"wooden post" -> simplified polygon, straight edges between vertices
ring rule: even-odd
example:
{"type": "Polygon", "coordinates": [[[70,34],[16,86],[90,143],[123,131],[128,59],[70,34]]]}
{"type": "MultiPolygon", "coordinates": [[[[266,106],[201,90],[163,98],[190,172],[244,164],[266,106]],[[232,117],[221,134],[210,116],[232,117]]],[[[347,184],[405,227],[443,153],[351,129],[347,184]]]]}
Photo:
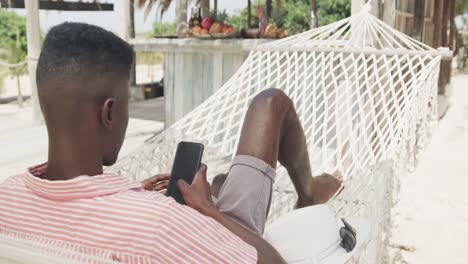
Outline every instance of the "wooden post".
{"type": "Polygon", "coordinates": [[[130,38],[135,38],[135,25],[134,16],[135,10],[134,12],[135,6],[134,0],[129,0],[130,4],[129,7],[130,19],[129,30],[129,34],[130,38]]]}
{"type": "MultiPolygon", "coordinates": [[[[134,20],[134,0],[120,0],[119,5],[119,31],[118,35],[123,39],[127,41],[135,37],[134,20]]],[[[136,65],[133,65],[130,71],[129,82],[131,91],[135,91],[136,87],[136,65]]],[[[129,93],[132,94],[134,93],[129,93]]]]}
{"type": "MultiPolygon", "coordinates": [[[[446,0],[445,2],[444,0],[444,5],[442,18],[441,37],[441,46],[446,47],[447,47],[448,43],[448,35],[447,33],[448,29],[448,25],[451,7],[452,3],[453,5],[453,0],[446,0]]],[[[444,95],[446,95],[446,90],[449,78],[448,74],[448,69],[451,65],[451,61],[442,61],[441,64],[439,83],[439,94],[444,95]]]]}
{"type": "MultiPolygon", "coordinates": [[[[450,7],[449,21],[450,25],[449,32],[450,35],[449,40],[449,47],[450,49],[455,51],[456,49],[455,45],[456,35],[456,30],[455,19],[456,11],[455,4],[457,4],[453,2],[450,7]]],[[[453,1],[455,0],[451,0],[453,1]]]]}
{"type": "Polygon", "coordinates": [[[383,9],[383,13],[382,17],[384,22],[388,25],[394,28],[395,24],[396,6],[396,1],[394,0],[387,0],[384,2],[383,9]]]}
{"type": "Polygon", "coordinates": [[[25,1],[26,17],[27,37],[28,67],[28,71],[30,86],[32,93],[32,110],[33,114],[32,118],[34,122],[41,123],[42,121],[42,115],[39,104],[37,90],[36,79],[36,75],[37,61],[39,57],[40,53],[40,34],[39,11],[39,0],[31,0],[29,1],[25,1]]]}
{"type": "Polygon", "coordinates": [[[449,16],[452,3],[453,5],[453,0],[446,0],[445,2],[444,0],[444,5],[442,19],[442,27],[441,31],[442,31],[441,41],[441,45],[445,47],[447,46],[448,42],[447,34],[448,28],[449,16]]]}
{"type": "MultiPolygon", "coordinates": [[[[130,23],[128,26],[128,30],[129,38],[133,39],[134,37],[135,39],[135,30],[134,15],[135,11],[134,10],[135,7],[134,0],[129,0],[130,4],[129,5],[130,23]]],[[[133,64],[131,69],[129,78],[130,88],[137,88],[136,79],[136,60],[134,64],[133,64]]]]}
{"type": "Polygon", "coordinates": [[[21,89],[20,76],[18,75],[16,75],[17,89],[18,96],[17,99],[18,105],[21,107],[23,107],[23,98],[21,89]]]}
{"type": "MultiPolygon", "coordinates": [[[[449,18],[450,27],[449,30],[449,41],[448,46],[454,53],[456,50],[455,44],[456,38],[456,32],[455,17],[456,11],[455,4],[456,6],[455,0],[450,0],[453,1],[450,7],[449,18]]],[[[450,83],[451,81],[452,68],[451,65],[452,60],[451,60],[446,63],[448,64],[447,71],[447,82],[450,83]]]]}
{"type": "Polygon", "coordinates": [[[415,4],[414,24],[412,37],[422,41],[424,25],[425,13],[425,0],[415,0],[414,4],[415,4]]]}
{"type": "Polygon", "coordinates": [[[441,45],[442,29],[442,23],[443,9],[444,5],[443,0],[435,0],[434,3],[434,26],[433,43],[433,47],[438,49],[441,45]]]}
{"type": "Polygon", "coordinates": [[[120,0],[119,3],[119,14],[118,18],[119,24],[119,36],[123,39],[127,41],[131,36],[130,32],[131,30],[131,1],[127,0],[120,0]]]}
{"type": "MultiPolygon", "coordinates": [[[[452,25],[453,18],[455,11],[455,0],[447,0],[444,4],[444,9],[442,29],[442,45],[451,49],[453,49],[453,38],[452,25]]],[[[451,60],[446,60],[441,63],[442,66],[441,71],[440,85],[439,89],[439,93],[443,95],[448,95],[447,87],[450,82],[451,76],[451,60]]]]}

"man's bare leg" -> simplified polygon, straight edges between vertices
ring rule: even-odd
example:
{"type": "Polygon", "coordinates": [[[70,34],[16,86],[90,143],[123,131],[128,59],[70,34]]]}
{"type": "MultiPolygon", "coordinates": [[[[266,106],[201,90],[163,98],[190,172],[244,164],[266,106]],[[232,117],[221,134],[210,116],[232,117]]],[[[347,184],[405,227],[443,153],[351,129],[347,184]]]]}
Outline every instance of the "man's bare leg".
{"type": "Polygon", "coordinates": [[[276,89],[269,89],[262,92],[254,98],[250,106],[246,115],[241,134],[238,148],[237,155],[249,155],[260,159],[268,163],[271,167],[276,168],[278,160],[287,170],[298,194],[298,207],[302,207],[327,202],[336,192],[340,187],[343,180],[332,175],[326,174],[320,176],[314,177],[312,175],[306,141],[303,129],[298,118],[292,102],[289,97],[280,90],[276,89]]]}

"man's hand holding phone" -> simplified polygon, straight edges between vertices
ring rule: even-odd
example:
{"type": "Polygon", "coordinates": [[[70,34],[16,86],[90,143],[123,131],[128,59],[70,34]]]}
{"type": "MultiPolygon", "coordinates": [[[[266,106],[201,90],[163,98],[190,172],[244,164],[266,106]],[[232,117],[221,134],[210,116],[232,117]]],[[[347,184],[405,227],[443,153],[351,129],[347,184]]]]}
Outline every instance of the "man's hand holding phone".
{"type": "Polygon", "coordinates": [[[201,164],[200,168],[196,174],[191,185],[182,179],[177,182],[177,186],[178,186],[183,196],[185,203],[190,207],[205,215],[209,215],[212,211],[216,209],[212,199],[211,192],[210,184],[208,183],[206,175],[207,171],[207,167],[205,164],[201,164]]]}
{"type": "MultiPolygon", "coordinates": [[[[192,208],[204,214],[210,213],[212,209],[215,209],[211,194],[211,187],[206,178],[207,168],[206,164],[201,164],[200,168],[196,174],[193,181],[191,185],[182,179],[177,182],[177,185],[180,190],[187,205],[192,208]]],[[[167,190],[171,174],[160,174],[147,179],[143,181],[142,184],[144,189],[150,191],[156,191],[162,194],[167,195],[167,190]]]]}

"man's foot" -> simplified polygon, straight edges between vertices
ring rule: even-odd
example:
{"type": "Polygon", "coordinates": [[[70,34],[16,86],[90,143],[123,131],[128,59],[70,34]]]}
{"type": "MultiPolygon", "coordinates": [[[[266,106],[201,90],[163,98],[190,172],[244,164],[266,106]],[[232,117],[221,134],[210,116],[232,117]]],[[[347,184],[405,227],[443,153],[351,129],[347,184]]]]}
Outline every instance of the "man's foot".
{"type": "Polygon", "coordinates": [[[310,194],[305,197],[298,197],[297,208],[320,204],[324,204],[334,197],[337,193],[341,192],[343,184],[343,177],[341,172],[337,171],[332,174],[325,173],[319,176],[314,176],[310,189],[310,194]]]}

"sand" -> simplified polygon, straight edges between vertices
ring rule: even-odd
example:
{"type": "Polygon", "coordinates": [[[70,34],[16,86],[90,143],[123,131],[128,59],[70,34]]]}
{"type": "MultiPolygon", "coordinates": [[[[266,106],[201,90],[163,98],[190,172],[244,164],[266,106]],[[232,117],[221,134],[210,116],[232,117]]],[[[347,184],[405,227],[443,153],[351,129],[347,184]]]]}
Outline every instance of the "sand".
{"type": "Polygon", "coordinates": [[[393,244],[414,248],[413,252],[405,250],[396,250],[395,263],[421,263],[426,264],[439,263],[468,263],[468,165],[468,75],[455,75],[452,80],[452,87],[451,106],[444,117],[438,125],[428,146],[425,150],[415,171],[401,180],[401,190],[398,203],[394,209],[397,226],[393,230],[393,244]]]}

